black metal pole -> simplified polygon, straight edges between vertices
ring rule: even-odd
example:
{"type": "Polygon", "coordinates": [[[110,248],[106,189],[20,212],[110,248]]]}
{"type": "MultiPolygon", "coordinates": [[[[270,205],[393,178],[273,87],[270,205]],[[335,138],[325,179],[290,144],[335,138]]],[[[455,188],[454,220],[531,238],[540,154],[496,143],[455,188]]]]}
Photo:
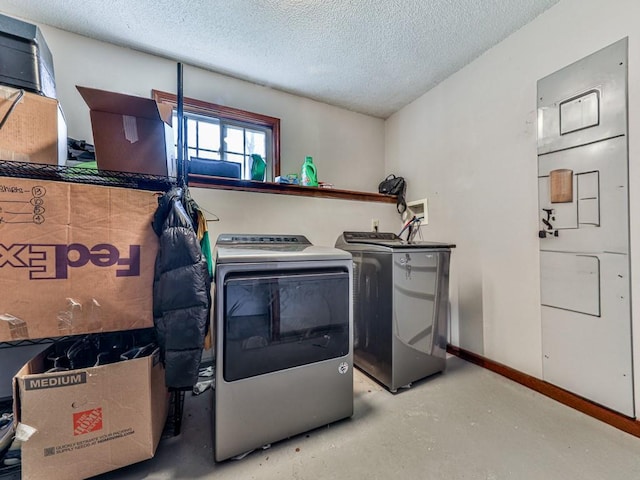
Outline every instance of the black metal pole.
{"type": "Polygon", "coordinates": [[[184,151],[184,118],[183,107],[183,67],[182,63],[177,63],[177,117],[178,127],[177,150],[177,181],[178,185],[183,186],[186,184],[186,165],[184,151]]]}

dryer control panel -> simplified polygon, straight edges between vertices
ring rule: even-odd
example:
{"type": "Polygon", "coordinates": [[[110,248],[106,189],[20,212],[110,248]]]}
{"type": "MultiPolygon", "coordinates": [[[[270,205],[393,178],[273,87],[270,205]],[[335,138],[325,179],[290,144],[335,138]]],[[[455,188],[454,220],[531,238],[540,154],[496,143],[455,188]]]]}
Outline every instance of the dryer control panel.
{"type": "Polygon", "coordinates": [[[259,234],[220,234],[216,242],[217,244],[226,245],[255,244],[290,244],[311,245],[311,243],[305,236],[299,235],[281,235],[259,234]]]}
{"type": "Polygon", "coordinates": [[[399,236],[394,233],[386,232],[344,232],[344,238],[347,243],[360,243],[364,241],[398,241],[402,240],[399,236]]]}

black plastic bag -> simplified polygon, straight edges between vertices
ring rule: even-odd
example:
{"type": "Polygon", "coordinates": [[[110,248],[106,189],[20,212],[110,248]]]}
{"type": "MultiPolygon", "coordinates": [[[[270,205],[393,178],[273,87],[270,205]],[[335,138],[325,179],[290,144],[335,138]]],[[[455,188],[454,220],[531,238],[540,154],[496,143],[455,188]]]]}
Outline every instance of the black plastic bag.
{"type": "Polygon", "coordinates": [[[389,174],[379,185],[378,190],[380,194],[397,195],[397,211],[401,214],[405,212],[407,207],[405,198],[406,184],[404,177],[397,177],[393,174],[389,174]]]}

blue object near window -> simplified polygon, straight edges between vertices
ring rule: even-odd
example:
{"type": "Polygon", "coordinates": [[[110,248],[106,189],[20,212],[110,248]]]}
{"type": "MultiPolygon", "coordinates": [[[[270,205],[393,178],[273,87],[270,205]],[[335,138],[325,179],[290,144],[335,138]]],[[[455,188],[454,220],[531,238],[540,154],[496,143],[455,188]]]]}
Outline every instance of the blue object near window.
{"type": "Polygon", "coordinates": [[[241,178],[241,166],[239,163],[220,160],[204,159],[192,157],[189,162],[189,173],[214,176],[234,178],[241,178]]]}

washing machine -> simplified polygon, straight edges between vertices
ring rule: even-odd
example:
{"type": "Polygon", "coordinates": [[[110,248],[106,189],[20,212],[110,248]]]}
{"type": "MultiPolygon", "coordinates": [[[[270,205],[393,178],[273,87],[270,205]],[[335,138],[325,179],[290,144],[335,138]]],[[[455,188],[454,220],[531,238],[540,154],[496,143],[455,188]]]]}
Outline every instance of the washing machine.
{"type": "Polygon", "coordinates": [[[449,307],[449,270],[451,250],[455,245],[451,244],[419,241],[410,243],[393,233],[381,232],[344,232],[336,241],[336,247],[351,253],[354,265],[354,361],[356,366],[395,393],[399,388],[408,387],[414,382],[445,370],[449,307]]]}
{"type": "Polygon", "coordinates": [[[314,246],[302,235],[267,235],[221,234],[215,243],[215,313],[212,317],[212,330],[215,334],[215,388],[213,412],[214,422],[214,455],[216,461],[224,460],[353,415],[353,339],[352,262],[350,253],[331,247],[314,246]]]}

